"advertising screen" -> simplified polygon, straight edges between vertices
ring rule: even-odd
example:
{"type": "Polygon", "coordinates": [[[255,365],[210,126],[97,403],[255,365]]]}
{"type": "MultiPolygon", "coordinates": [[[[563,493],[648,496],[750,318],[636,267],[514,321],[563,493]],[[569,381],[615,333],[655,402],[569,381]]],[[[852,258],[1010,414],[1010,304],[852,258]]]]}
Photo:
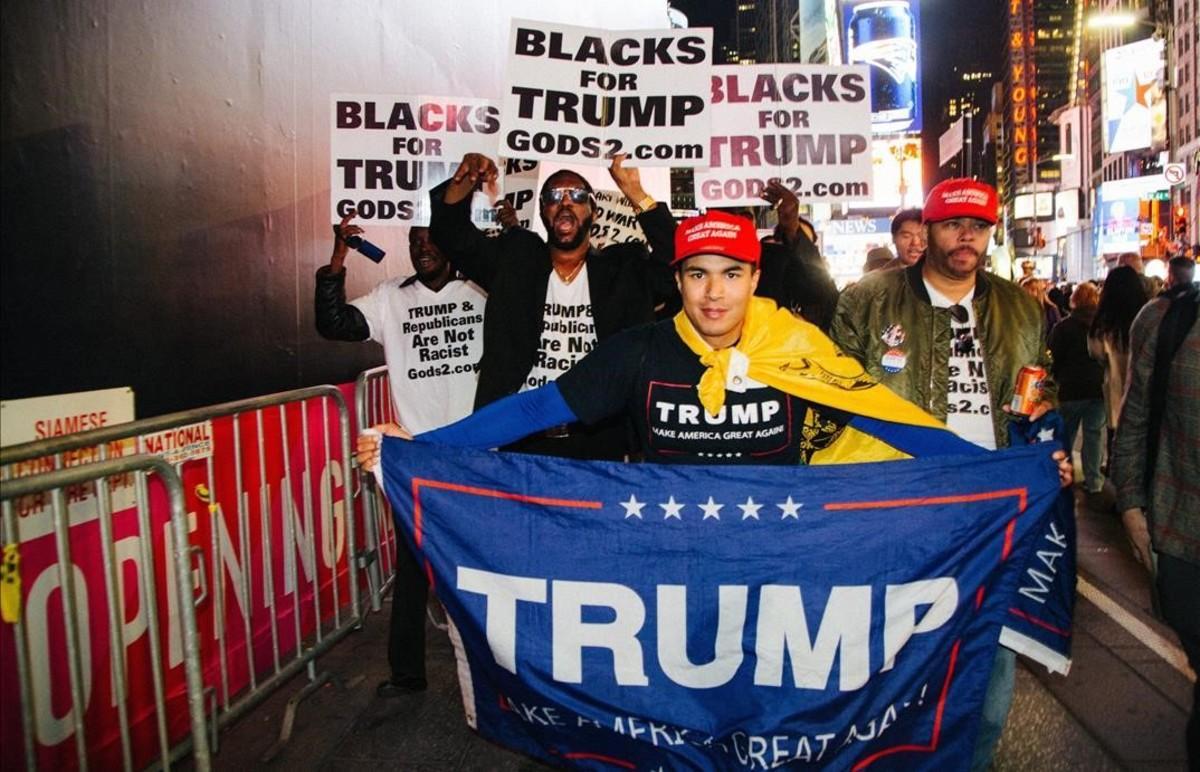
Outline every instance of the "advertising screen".
{"type": "Polygon", "coordinates": [[[918,132],[922,130],[921,93],[919,74],[919,36],[920,22],[919,3],[912,0],[839,0],[844,64],[869,64],[871,71],[872,114],[873,130],[878,133],[918,132]]]}
{"type": "Polygon", "coordinates": [[[1105,152],[1114,153],[1145,148],[1162,149],[1166,142],[1166,104],[1164,82],[1164,41],[1147,39],[1105,51],[1102,60],[1103,87],[1102,92],[1103,137],[1105,152]]]}
{"type": "Polygon", "coordinates": [[[1097,210],[1099,227],[1095,229],[1097,254],[1113,254],[1125,252],[1139,252],[1144,239],[1141,217],[1141,202],[1170,187],[1161,174],[1150,176],[1103,182],[1099,191],[1097,210]]]}

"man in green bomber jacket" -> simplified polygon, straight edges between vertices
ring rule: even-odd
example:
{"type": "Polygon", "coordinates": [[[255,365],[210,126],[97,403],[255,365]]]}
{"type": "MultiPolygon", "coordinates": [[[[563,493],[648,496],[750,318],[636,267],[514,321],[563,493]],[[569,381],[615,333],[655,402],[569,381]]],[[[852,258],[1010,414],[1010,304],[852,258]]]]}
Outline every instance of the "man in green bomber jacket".
{"type": "MultiPolygon", "coordinates": [[[[872,273],[841,294],[830,335],[846,353],[862,363],[866,371],[902,396],[947,422],[950,428],[978,445],[992,449],[1008,445],[1008,424],[1016,417],[1003,409],[1011,403],[1017,374],[1022,366],[1036,364],[1049,368],[1049,356],[1043,339],[1041,312],[1035,301],[1013,283],[982,270],[983,259],[996,219],[996,193],[989,185],[968,179],[951,179],[938,184],[929,194],[923,216],[929,247],[924,258],[909,268],[872,273]]],[[[1058,388],[1047,377],[1042,412],[1053,405],[1058,388]]]]}
{"type": "MultiPolygon", "coordinates": [[[[929,192],[922,214],[927,244],[926,256],[908,268],[875,272],[841,294],[830,334],[845,353],[857,359],[870,374],[899,394],[947,422],[949,428],[964,438],[989,450],[1008,445],[1008,425],[1019,417],[1008,412],[1019,370],[1025,365],[1038,364],[1049,369],[1049,356],[1044,345],[1043,314],[1037,302],[1013,283],[987,273],[981,268],[997,217],[998,201],[993,187],[971,179],[943,180],[929,192]]],[[[1015,653],[1001,645],[990,677],[971,769],[987,769],[1011,704],[1015,675],[1015,653]]],[[[1045,398],[1029,419],[1038,420],[1053,404],[1057,390],[1049,377],[1043,382],[1045,398]]]]}

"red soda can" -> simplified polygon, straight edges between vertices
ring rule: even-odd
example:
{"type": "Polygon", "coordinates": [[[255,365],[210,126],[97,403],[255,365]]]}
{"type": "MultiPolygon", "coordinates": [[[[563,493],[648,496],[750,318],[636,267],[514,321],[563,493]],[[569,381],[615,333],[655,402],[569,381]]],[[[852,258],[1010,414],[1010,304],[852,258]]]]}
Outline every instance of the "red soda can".
{"type": "Polygon", "coordinates": [[[1043,394],[1043,382],[1047,375],[1045,368],[1035,365],[1024,365],[1018,373],[1011,405],[1011,411],[1016,414],[1028,416],[1032,414],[1042,400],[1043,394]]]}

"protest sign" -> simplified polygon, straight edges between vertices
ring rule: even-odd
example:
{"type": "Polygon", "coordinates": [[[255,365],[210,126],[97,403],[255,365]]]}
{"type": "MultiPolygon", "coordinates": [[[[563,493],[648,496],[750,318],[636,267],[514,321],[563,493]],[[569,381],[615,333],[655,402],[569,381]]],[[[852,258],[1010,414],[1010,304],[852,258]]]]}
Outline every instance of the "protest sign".
{"type": "Polygon", "coordinates": [[[967,768],[1001,624],[1012,620],[1010,610],[1053,511],[1064,504],[1050,445],[971,455],[828,467],[756,467],[629,465],[459,450],[385,439],[382,475],[400,529],[426,569],[452,623],[467,721],[486,738],[559,766],[590,768],[765,768],[800,763],[822,768],[859,769],[881,760],[904,769],[967,768]]]}
{"type": "Polygon", "coordinates": [[[591,243],[599,249],[607,245],[633,242],[647,243],[647,239],[637,220],[637,216],[627,198],[620,191],[595,190],[596,205],[591,232],[591,243]]]}
{"type": "Polygon", "coordinates": [[[707,98],[711,56],[712,29],[614,31],[514,19],[511,28],[500,131],[500,155],[600,165],[615,153],[629,153],[631,165],[660,166],[705,166],[710,129],[707,98]]]}
{"type": "Polygon", "coordinates": [[[695,193],[697,206],[762,205],[761,196],[768,179],[778,177],[803,203],[823,201],[837,202],[869,198],[872,179],[869,75],[866,66],[802,65],[733,65],[712,67],[711,92],[712,130],[708,169],[695,171],[695,193]]]}
{"type": "Polygon", "coordinates": [[[450,176],[465,153],[476,152],[494,157],[500,112],[497,103],[480,98],[412,95],[334,94],[331,98],[331,201],[333,221],[340,220],[351,209],[356,210],[358,222],[388,225],[428,225],[428,191],[450,176]]]}
{"type": "Polygon", "coordinates": [[[539,207],[537,196],[539,185],[539,165],[537,161],[525,159],[503,159],[503,198],[513,206],[519,227],[530,229],[537,220],[539,207]]]}

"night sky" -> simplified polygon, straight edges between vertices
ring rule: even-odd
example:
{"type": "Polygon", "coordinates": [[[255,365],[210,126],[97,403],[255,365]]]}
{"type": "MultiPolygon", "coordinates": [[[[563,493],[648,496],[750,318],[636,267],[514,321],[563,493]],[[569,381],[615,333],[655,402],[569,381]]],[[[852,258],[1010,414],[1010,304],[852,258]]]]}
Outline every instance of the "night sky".
{"type": "MultiPolygon", "coordinates": [[[[967,69],[988,68],[999,77],[1002,64],[1005,35],[1003,27],[1003,0],[921,0],[920,55],[923,93],[925,182],[927,188],[937,180],[937,140],[947,127],[943,119],[943,107],[953,93],[953,83],[949,76],[955,64],[967,69]]],[[[722,42],[730,42],[736,3],[731,0],[671,0],[671,5],[688,14],[690,26],[710,26],[714,28],[714,47],[719,49],[722,42]]]]}

